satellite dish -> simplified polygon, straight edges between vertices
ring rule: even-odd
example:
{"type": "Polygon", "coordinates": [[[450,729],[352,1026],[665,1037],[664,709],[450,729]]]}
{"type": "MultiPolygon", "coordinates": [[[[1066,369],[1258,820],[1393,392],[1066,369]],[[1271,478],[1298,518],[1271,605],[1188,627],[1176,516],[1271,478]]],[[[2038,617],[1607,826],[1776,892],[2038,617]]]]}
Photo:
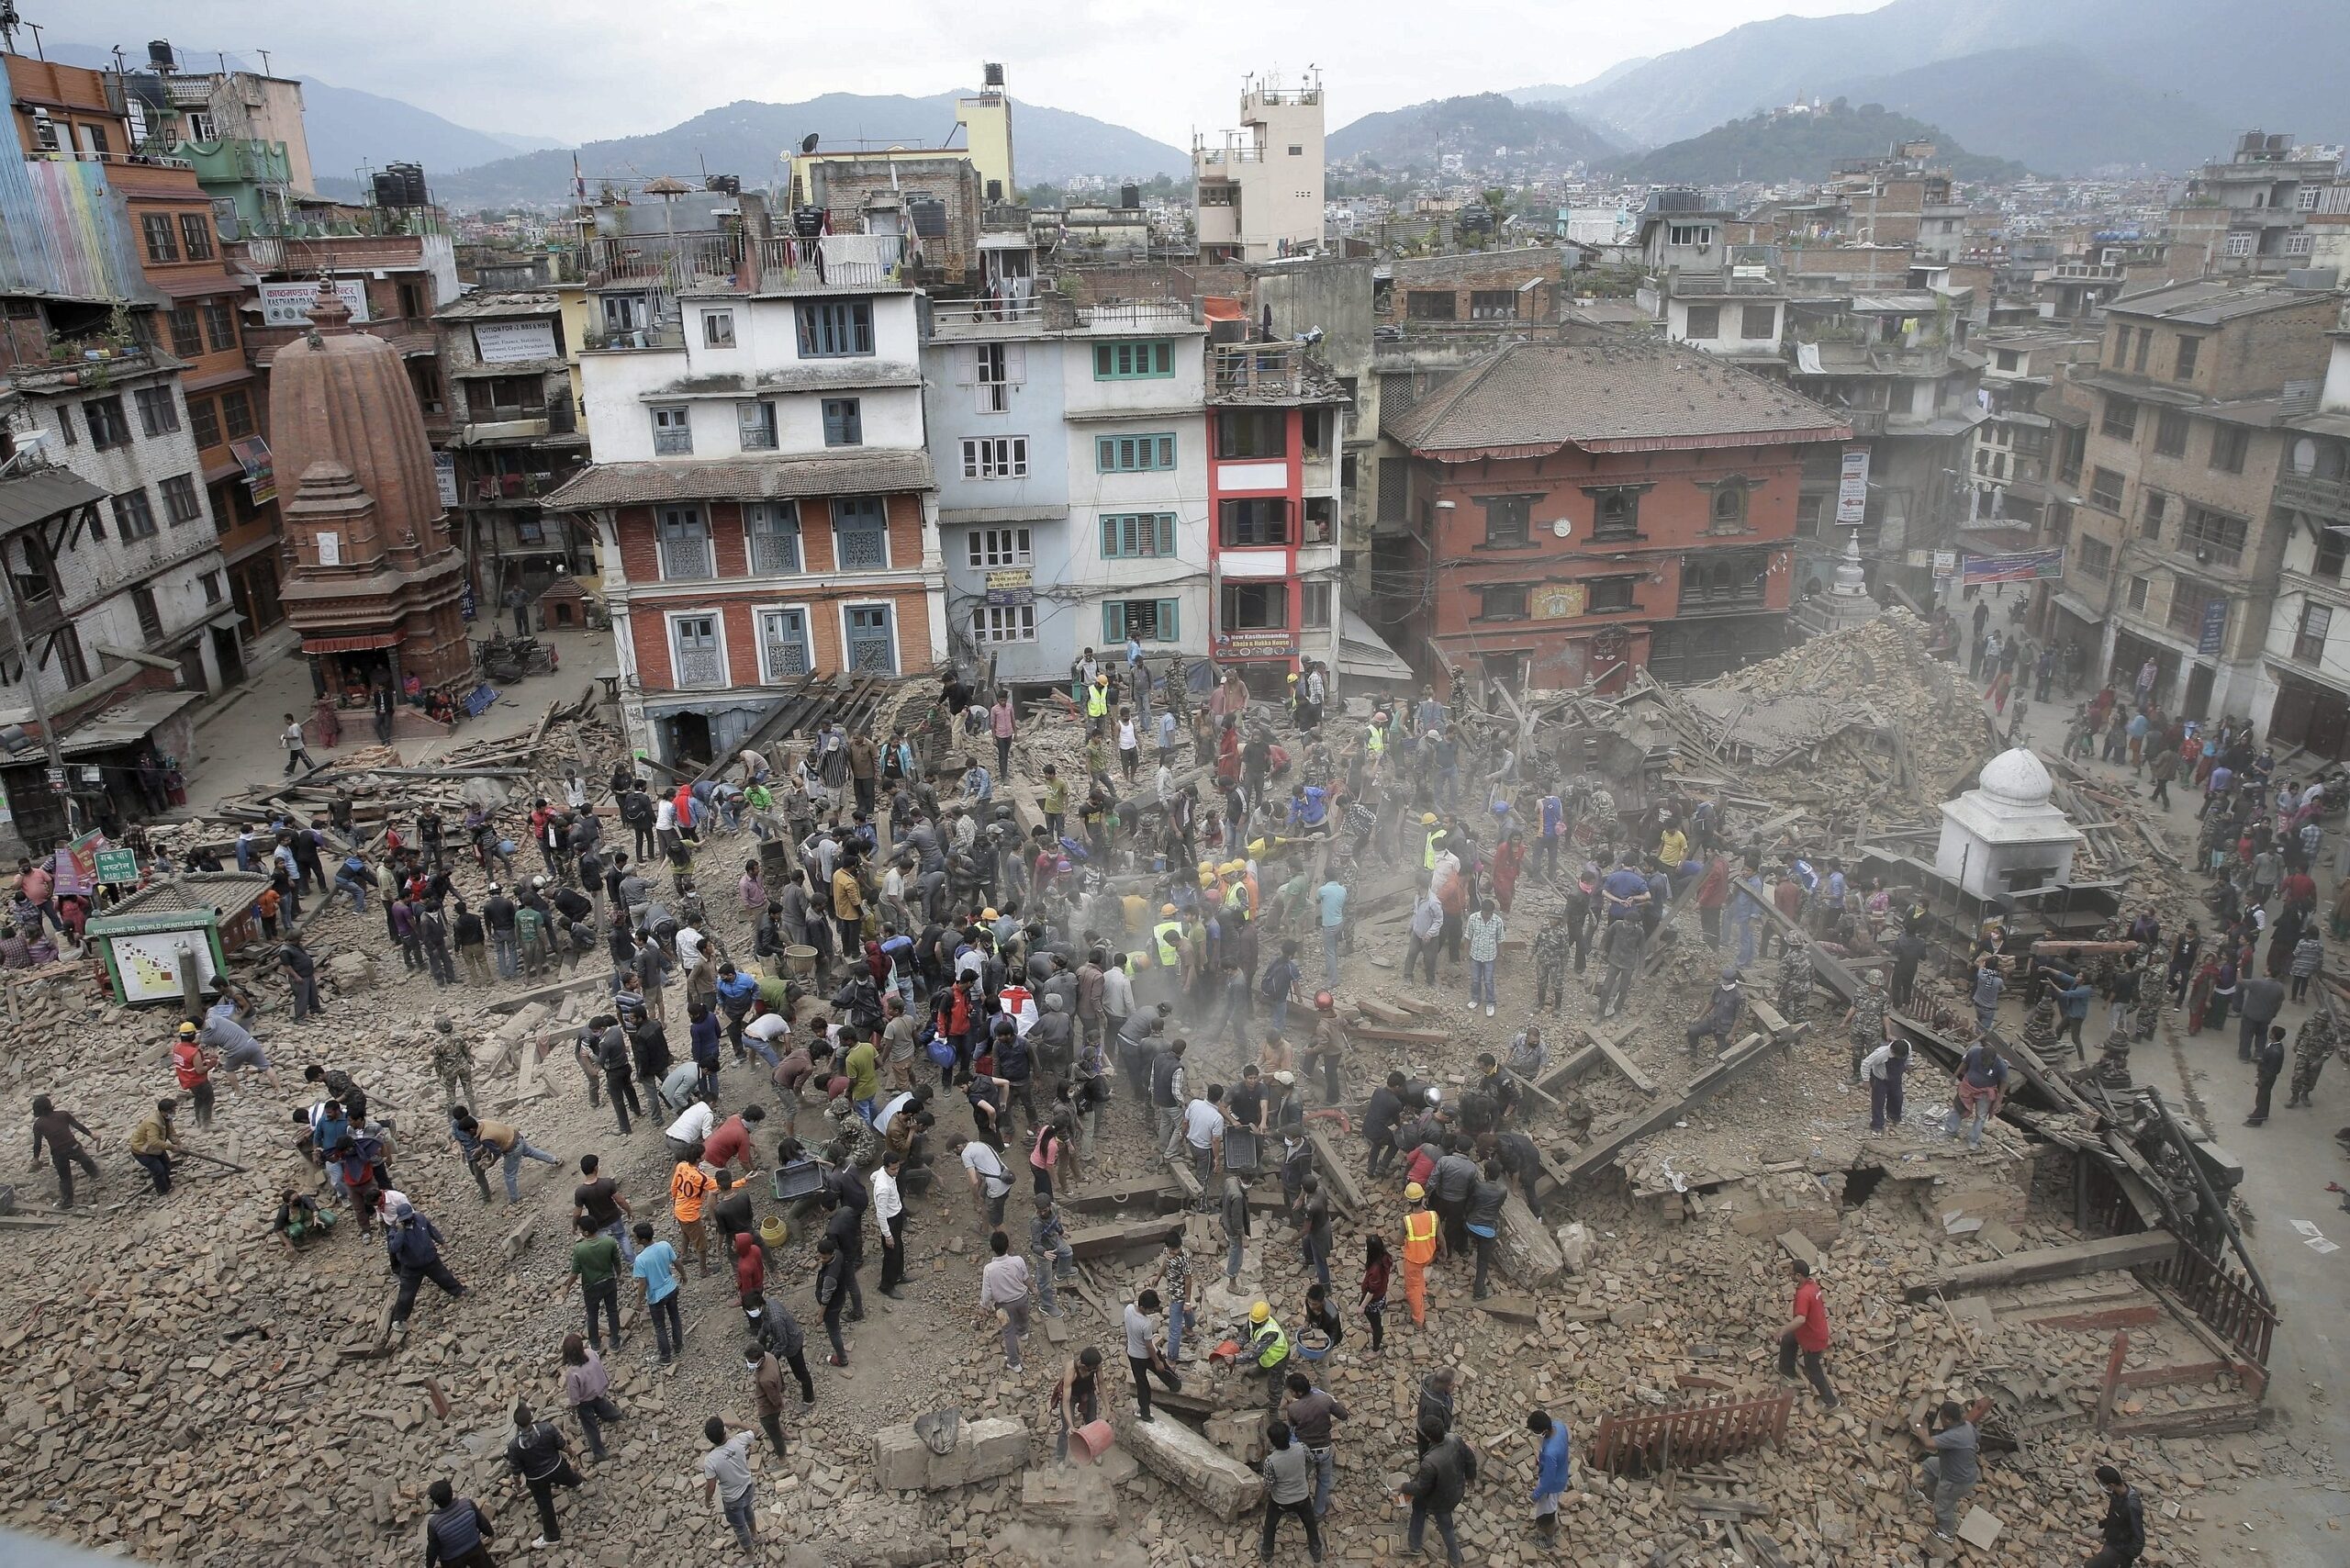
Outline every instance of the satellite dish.
{"type": "Polygon", "coordinates": [[[2290,451],[2289,460],[2292,470],[2298,475],[2310,475],[2315,468],[2318,452],[2316,443],[2310,437],[2302,436],[2296,440],[2290,451]]]}
{"type": "Polygon", "coordinates": [[[800,144],[800,153],[805,154],[812,154],[817,149],[819,141],[819,133],[811,132],[805,137],[800,144]]]}
{"type": "Polygon", "coordinates": [[[1571,520],[1565,517],[1561,517],[1554,521],[1551,526],[1554,535],[1561,539],[1568,538],[1571,532],[1571,520]]]}

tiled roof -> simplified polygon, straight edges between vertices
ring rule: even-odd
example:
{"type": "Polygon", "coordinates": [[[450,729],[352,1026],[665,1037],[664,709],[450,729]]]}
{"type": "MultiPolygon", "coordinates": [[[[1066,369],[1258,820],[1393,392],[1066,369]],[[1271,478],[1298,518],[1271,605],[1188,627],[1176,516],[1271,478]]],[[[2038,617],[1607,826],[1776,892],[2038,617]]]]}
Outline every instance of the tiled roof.
{"type": "Polygon", "coordinates": [[[935,484],[929,457],[921,451],[861,450],[761,458],[619,462],[595,465],[551,493],[541,504],[544,510],[563,510],[684,501],[775,499],[801,497],[928,490],[935,484]]]}
{"type": "Polygon", "coordinates": [[[1503,448],[1547,450],[1572,443],[1591,450],[1630,450],[1700,444],[1753,444],[1767,441],[1841,439],[1850,428],[1834,411],[1760,376],[1689,348],[1625,340],[1589,345],[1528,342],[1509,345],[1457,375],[1410,409],[1383,422],[1387,433],[1416,452],[1435,455],[1503,448]]]}

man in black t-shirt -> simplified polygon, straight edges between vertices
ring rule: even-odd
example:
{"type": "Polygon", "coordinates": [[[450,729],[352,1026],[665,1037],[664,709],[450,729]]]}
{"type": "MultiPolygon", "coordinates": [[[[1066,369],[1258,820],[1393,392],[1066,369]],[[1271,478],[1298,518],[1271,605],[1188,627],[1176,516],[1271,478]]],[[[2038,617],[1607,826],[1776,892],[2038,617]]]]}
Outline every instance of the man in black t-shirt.
{"type": "Polygon", "coordinates": [[[620,1247],[623,1266],[632,1266],[635,1249],[626,1217],[632,1212],[627,1201],[620,1195],[620,1183],[614,1179],[599,1175],[599,1157],[590,1153],[580,1158],[579,1168],[583,1180],[574,1190],[575,1221],[583,1217],[592,1222],[598,1233],[611,1236],[620,1247]]]}

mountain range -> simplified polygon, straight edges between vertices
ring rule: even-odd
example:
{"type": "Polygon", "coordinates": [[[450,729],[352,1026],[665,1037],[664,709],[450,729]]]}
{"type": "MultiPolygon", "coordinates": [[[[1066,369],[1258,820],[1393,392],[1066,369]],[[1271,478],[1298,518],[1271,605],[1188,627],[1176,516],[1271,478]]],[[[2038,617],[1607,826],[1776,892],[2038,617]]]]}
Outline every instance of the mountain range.
{"type": "Polygon", "coordinates": [[[2045,173],[2077,173],[2114,163],[2175,169],[2226,152],[2232,129],[2257,126],[2311,141],[2350,136],[2350,102],[2334,73],[2317,64],[2350,52],[2350,7],[2336,0],[1896,0],[1865,14],[1762,20],[1572,87],[1539,86],[1510,95],[1525,104],[1567,107],[1601,134],[1646,147],[1693,137],[1764,107],[1815,97],[1880,103],[1932,121],[1982,152],[2019,158],[2045,173]],[[2311,64],[2288,70],[2279,50],[2311,64]]]}
{"type": "Polygon", "coordinates": [[[1610,171],[1619,178],[1652,184],[1723,185],[1743,182],[1771,183],[1820,178],[1841,161],[1882,154],[1898,141],[1935,140],[1942,162],[1962,180],[2009,181],[2024,174],[2023,164],[1968,152],[1944,130],[1873,103],[1856,108],[1828,106],[1813,114],[1750,117],[1613,164],[1610,171]]]}
{"type": "MultiPolygon", "coordinates": [[[[508,135],[467,128],[399,100],[307,77],[302,80],[305,129],[315,174],[328,194],[354,194],[360,169],[397,162],[419,162],[437,187],[443,174],[560,143],[552,139],[508,135]]],[[[114,65],[113,50],[69,43],[46,46],[47,57],[63,63],[95,68],[114,65]]],[[[203,69],[222,58],[213,50],[183,49],[179,56],[185,69],[203,69]]],[[[232,69],[257,68],[231,51],[225,57],[232,69]]]]}
{"type": "Polygon", "coordinates": [[[1459,153],[1472,171],[1493,164],[1497,149],[1507,149],[1510,162],[1598,162],[1613,156],[1619,149],[1570,114],[1557,109],[1523,106],[1498,93],[1437,100],[1361,117],[1328,136],[1326,146],[1330,160],[1365,159],[1383,169],[1435,169],[1446,153],[1459,153]]]}
{"type": "MultiPolygon", "coordinates": [[[[956,129],[955,108],[966,89],[923,97],[831,93],[804,102],[779,105],[744,100],[709,110],[663,132],[582,144],[576,156],[593,191],[598,178],[732,174],[760,185],[778,175],[787,152],[812,131],[823,145],[937,145],[956,129]]],[[[1189,174],[1189,155],[1169,145],[1088,116],[1013,101],[1013,141],[1018,176],[1026,181],[1057,183],[1077,175],[1133,178],[1189,174]]],[[[465,208],[561,201],[572,189],[573,153],[561,150],[502,158],[432,180],[435,194],[446,204],[465,208]]]]}

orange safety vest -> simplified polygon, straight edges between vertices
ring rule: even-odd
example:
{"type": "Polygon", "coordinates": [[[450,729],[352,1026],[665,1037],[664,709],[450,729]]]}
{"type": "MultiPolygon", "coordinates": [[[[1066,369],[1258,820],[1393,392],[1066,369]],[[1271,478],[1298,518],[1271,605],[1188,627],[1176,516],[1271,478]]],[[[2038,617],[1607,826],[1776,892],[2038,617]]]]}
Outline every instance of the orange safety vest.
{"type": "Polygon", "coordinates": [[[1438,1233],[1438,1219],[1433,1212],[1423,1210],[1407,1213],[1404,1217],[1405,1234],[1404,1255],[1405,1261],[1423,1265],[1434,1260],[1438,1233]]]}

